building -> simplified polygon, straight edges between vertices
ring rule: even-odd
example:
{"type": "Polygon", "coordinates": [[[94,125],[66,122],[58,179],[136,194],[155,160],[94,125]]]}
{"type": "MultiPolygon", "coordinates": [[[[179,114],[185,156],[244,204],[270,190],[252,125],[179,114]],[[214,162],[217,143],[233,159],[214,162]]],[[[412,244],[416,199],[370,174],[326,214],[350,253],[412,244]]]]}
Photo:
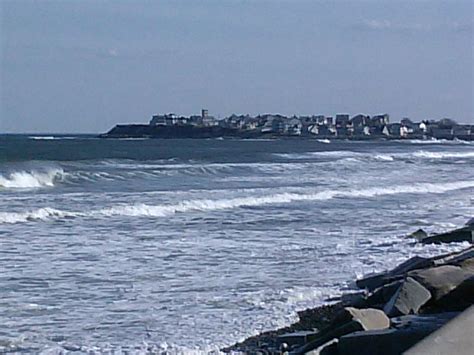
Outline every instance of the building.
{"type": "Polygon", "coordinates": [[[175,114],[171,113],[167,114],[161,115],[153,115],[152,118],[149,123],[151,125],[159,125],[168,126],[176,124],[178,120],[175,114]]]}
{"type": "Polygon", "coordinates": [[[348,114],[337,114],[336,116],[335,123],[337,128],[346,128],[350,121],[349,116],[348,114]]]}

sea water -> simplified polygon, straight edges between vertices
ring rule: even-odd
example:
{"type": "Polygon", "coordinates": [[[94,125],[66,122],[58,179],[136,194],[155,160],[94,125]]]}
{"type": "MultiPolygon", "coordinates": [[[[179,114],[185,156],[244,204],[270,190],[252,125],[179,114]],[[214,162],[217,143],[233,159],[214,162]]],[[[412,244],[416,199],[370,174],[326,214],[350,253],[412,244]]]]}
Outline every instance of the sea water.
{"type": "Polygon", "coordinates": [[[325,303],[328,299],[352,288],[354,279],[364,274],[389,268],[414,255],[433,255],[464,246],[420,246],[402,236],[421,228],[430,232],[443,231],[463,225],[474,213],[474,144],[460,141],[379,141],[356,142],[323,140],[104,140],[89,136],[0,136],[0,325],[0,351],[59,353],[69,350],[85,353],[205,352],[215,350],[259,332],[287,325],[296,319],[296,311],[325,303]]]}

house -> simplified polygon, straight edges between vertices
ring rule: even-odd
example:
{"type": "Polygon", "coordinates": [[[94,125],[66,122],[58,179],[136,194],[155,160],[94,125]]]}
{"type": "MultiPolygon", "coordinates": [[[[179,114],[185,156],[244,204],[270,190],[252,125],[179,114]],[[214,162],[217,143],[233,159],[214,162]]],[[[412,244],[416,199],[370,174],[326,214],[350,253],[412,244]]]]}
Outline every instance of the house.
{"type": "Polygon", "coordinates": [[[171,113],[167,114],[161,115],[153,115],[152,118],[149,123],[151,125],[161,125],[168,126],[176,124],[178,120],[175,114],[171,113]]]}
{"type": "Polygon", "coordinates": [[[337,128],[341,128],[346,127],[349,123],[349,115],[347,114],[337,114],[335,123],[337,128]]]}
{"type": "Polygon", "coordinates": [[[285,121],[285,126],[284,131],[289,135],[301,135],[302,131],[302,124],[301,120],[295,117],[292,118],[286,122],[285,121]]]}
{"type": "Polygon", "coordinates": [[[371,117],[369,125],[372,126],[377,127],[381,127],[389,124],[389,115],[387,114],[383,114],[379,115],[376,115],[371,117]]]}
{"type": "Polygon", "coordinates": [[[370,121],[370,117],[362,114],[358,114],[358,115],[352,117],[350,121],[352,125],[354,128],[363,126],[368,125],[369,121],[370,121]]]}

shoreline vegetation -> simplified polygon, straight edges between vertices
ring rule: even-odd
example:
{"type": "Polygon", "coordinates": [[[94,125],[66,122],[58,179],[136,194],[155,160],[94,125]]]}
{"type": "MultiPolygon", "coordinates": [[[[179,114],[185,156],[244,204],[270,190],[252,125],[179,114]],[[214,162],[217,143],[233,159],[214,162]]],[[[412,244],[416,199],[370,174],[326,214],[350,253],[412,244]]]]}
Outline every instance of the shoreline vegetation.
{"type": "Polygon", "coordinates": [[[471,218],[463,227],[440,234],[429,235],[421,229],[407,236],[418,243],[431,244],[469,242],[471,246],[460,251],[427,258],[414,256],[391,270],[365,276],[354,283],[360,289],[326,301],[334,303],[298,312],[299,320],[291,325],[280,329],[265,332],[220,350],[225,353],[264,354],[290,354],[333,355],[374,354],[393,355],[403,353],[442,327],[474,304],[474,244],[474,218],[471,218]]]}

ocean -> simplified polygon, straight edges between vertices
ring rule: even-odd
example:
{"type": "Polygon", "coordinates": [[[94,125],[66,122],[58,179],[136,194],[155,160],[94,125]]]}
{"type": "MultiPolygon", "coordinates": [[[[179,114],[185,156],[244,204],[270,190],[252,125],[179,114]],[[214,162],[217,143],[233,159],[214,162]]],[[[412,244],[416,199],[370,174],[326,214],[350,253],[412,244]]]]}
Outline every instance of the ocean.
{"type": "Polygon", "coordinates": [[[283,140],[220,140],[98,139],[92,136],[54,135],[45,136],[3,135],[0,139],[0,304],[0,350],[37,353],[144,353],[148,352],[193,353],[213,351],[260,332],[289,324],[297,319],[296,311],[320,305],[354,287],[353,280],[365,274],[391,268],[412,255],[432,255],[460,248],[464,245],[422,246],[403,236],[421,228],[429,232],[444,231],[464,224],[474,213],[474,144],[460,141],[367,141],[363,142],[291,139],[283,140]]]}

